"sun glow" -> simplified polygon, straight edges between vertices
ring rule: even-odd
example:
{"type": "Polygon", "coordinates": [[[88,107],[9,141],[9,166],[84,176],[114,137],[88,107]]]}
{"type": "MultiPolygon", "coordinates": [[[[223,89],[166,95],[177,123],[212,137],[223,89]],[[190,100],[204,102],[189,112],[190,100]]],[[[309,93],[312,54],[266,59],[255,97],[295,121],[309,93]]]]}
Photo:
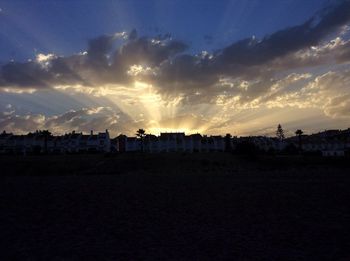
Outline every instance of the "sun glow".
{"type": "Polygon", "coordinates": [[[162,133],[177,133],[194,134],[199,133],[203,134],[203,133],[201,129],[197,129],[183,128],[178,129],[168,128],[156,127],[154,128],[148,128],[148,130],[147,132],[154,135],[159,135],[162,133]]]}
{"type": "MultiPolygon", "coordinates": [[[[144,128],[149,133],[158,135],[163,132],[184,132],[188,134],[200,133],[205,134],[210,132],[214,128],[216,133],[226,133],[216,126],[221,122],[221,115],[216,115],[215,108],[217,107],[203,105],[193,106],[189,110],[184,104],[184,98],[182,95],[174,96],[163,96],[159,93],[157,88],[146,82],[136,81],[130,85],[105,85],[97,87],[87,87],[79,85],[69,86],[56,86],[55,91],[70,95],[74,99],[78,102],[82,102],[83,97],[88,96],[91,101],[98,104],[97,108],[104,107],[106,104],[118,113],[120,112],[125,115],[128,119],[123,121],[123,130],[130,129],[130,133],[123,134],[133,134],[136,128],[144,128]],[[206,118],[202,115],[210,115],[206,118]]],[[[121,130],[114,130],[116,134],[121,133],[121,130]]],[[[121,121],[124,119],[117,119],[121,121]]]]}

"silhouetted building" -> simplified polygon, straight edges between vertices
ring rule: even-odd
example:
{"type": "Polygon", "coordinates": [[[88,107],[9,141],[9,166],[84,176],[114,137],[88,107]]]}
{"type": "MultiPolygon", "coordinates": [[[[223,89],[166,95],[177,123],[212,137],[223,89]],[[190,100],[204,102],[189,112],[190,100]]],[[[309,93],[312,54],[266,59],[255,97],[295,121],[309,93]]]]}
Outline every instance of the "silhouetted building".
{"type": "Polygon", "coordinates": [[[15,153],[20,154],[35,153],[41,153],[45,152],[50,153],[66,153],[89,152],[110,152],[111,148],[111,144],[108,130],[105,132],[100,132],[95,134],[91,131],[90,135],[86,135],[82,133],[78,133],[74,132],[60,136],[51,136],[53,135],[45,136],[40,132],[30,133],[26,135],[14,135],[10,133],[3,132],[0,136],[0,153],[15,153]]]}

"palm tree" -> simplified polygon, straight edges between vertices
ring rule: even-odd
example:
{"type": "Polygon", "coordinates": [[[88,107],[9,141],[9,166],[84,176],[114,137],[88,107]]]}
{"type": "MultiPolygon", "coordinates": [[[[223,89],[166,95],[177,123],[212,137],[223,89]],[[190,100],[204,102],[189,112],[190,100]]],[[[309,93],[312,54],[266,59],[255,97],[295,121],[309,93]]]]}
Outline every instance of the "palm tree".
{"type": "Polygon", "coordinates": [[[302,149],[302,137],[303,131],[301,129],[297,129],[299,130],[296,130],[295,134],[298,136],[299,146],[299,151],[303,150],[302,149]]]}
{"type": "Polygon", "coordinates": [[[146,135],[145,130],[143,129],[139,129],[138,131],[137,129],[136,136],[140,138],[141,142],[141,150],[143,153],[144,149],[144,138],[146,135]]]}

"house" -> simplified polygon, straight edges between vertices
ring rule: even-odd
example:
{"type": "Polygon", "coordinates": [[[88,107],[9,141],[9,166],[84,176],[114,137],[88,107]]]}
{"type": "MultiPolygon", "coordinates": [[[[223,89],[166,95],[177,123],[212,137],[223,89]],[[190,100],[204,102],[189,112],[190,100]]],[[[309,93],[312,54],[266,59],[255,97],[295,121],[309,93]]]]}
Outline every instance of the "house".
{"type": "Polygon", "coordinates": [[[117,151],[122,152],[141,151],[142,146],[141,146],[143,141],[143,149],[146,152],[152,152],[150,153],[159,152],[166,152],[182,150],[184,142],[183,140],[184,134],[178,133],[160,133],[162,134],[158,137],[154,135],[148,134],[143,138],[142,142],[141,139],[134,137],[128,137],[124,135],[117,136],[117,151]]]}
{"type": "Polygon", "coordinates": [[[158,137],[154,135],[148,134],[144,137],[144,151],[152,153],[157,152],[159,152],[159,148],[160,144],[158,137]]]}
{"type": "Polygon", "coordinates": [[[82,133],[73,132],[62,136],[52,136],[49,132],[41,131],[37,131],[33,133],[29,133],[26,135],[14,135],[10,133],[3,132],[0,136],[0,153],[14,153],[19,154],[36,153],[34,154],[43,153],[70,153],[93,152],[109,152],[111,149],[111,144],[108,130],[95,134],[91,131],[90,135],[86,135],[82,133]]]}
{"type": "MultiPolygon", "coordinates": [[[[143,139],[121,135],[111,140],[107,129],[105,132],[101,132],[95,133],[92,131],[88,134],[73,131],[60,136],[54,136],[47,131],[38,131],[24,135],[15,135],[11,133],[2,132],[0,135],[0,153],[10,153],[23,154],[32,153],[36,154],[41,153],[95,153],[118,152],[130,152],[143,151],[152,153],[161,152],[216,152],[234,149],[241,150],[253,149],[262,152],[267,152],[272,151],[279,152],[291,147],[294,147],[296,151],[299,146],[299,137],[294,136],[283,140],[277,138],[264,136],[234,137],[230,135],[223,136],[211,136],[196,134],[187,135],[183,132],[178,132],[162,133],[158,136],[147,134],[143,139]]],[[[304,152],[326,156],[339,156],[348,155],[350,151],[350,129],[345,130],[331,130],[309,135],[303,135],[301,138],[301,147],[304,152]]]]}
{"type": "MultiPolygon", "coordinates": [[[[222,136],[201,136],[200,134],[196,134],[186,135],[182,132],[177,133],[162,133],[158,136],[147,134],[143,139],[143,151],[152,153],[161,152],[197,152],[224,151],[225,144],[222,136]]],[[[134,137],[128,137],[124,135],[119,135],[113,142],[117,152],[124,152],[141,151],[142,143],[141,139],[134,137]]]]}
{"type": "Polygon", "coordinates": [[[182,133],[161,133],[159,137],[160,143],[160,151],[167,152],[183,151],[184,149],[184,141],[185,133],[181,132],[182,133]]]}
{"type": "Polygon", "coordinates": [[[202,137],[201,135],[197,133],[198,134],[193,134],[189,136],[192,138],[192,151],[195,152],[200,152],[202,147],[202,137]]]}

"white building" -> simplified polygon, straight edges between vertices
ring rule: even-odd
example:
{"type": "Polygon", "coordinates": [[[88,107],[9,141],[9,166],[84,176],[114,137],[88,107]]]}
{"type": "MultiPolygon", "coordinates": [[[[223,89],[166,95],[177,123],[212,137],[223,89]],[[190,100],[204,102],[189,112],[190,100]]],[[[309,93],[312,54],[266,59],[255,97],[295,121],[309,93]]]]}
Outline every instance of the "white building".
{"type": "Polygon", "coordinates": [[[143,142],[141,139],[133,137],[128,137],[124,135],[118,136],[115,140],[115,146],[117,151],[122,152],[128,152],[141,151],[142,147],[145,152],[152,152],[150,153],[159,152],[199,152],[220,151],[224,151],[225,147],[224,138],[221,136],[209,136],[211,137],[204,136],[204,137],[199,134],[185,135],[185,133],[161,133],[160,136],[151,135],[147,135],[143,138],[143,142]]]}
{"type": "Polygon", "coordinates": [[[223,136],[209,136],[211,137],[204,136],[204,137],[199,134],[186,135],[182,132],[179,133],[161,133],[160,136],[150,135],[150,134],[145,136],[142,141],[138,138],[121,135],[116,138],[115,144],[116,150],[120,152],[124,152],[141,151],[143,143],[143,150],[146,152],[198,152],[221,151],[225,151],[225,144],[223,136]]]}
{"type": "Polygon", "coordinates": [[[111,144],[108,130],[105,132],[100,132],[94,135],[92,131],[89,136],[82,133],[73,132],[62,136],[53,136],[43,132],[38,131],[34,133],[30,133],[26,135],[14,135],[10,133],[3,132],[0,136],[0,153],[15,153],[19,154],[36,153],[66,153],[89,152],[110,152],[111,148],[111,144]]]}

